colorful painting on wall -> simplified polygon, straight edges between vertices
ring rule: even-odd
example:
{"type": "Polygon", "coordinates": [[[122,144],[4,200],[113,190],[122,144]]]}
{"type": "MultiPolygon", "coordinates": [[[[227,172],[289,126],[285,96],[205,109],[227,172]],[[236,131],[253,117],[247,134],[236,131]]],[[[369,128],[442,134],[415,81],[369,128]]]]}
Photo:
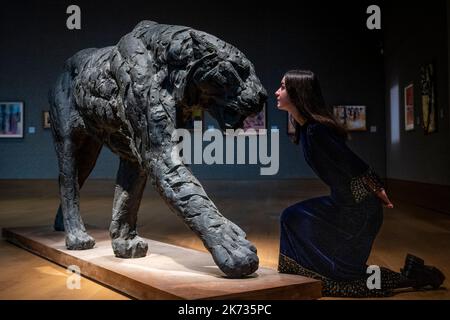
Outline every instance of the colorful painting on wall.
{"type": "Polygon", "coordinates": [[[23,119],[23,102],[0,102],[0,138],[23,138],[23,126],[24,128],[23,119]]]}
{"type": "Polygon", "coordinates": [[[260,132],[260,130],[262,130],[266,129],[267,118],[266,113],[266,105],[264,105],[263,110],[256,115],[254,116],[250,116],[245,119],[243,125],[243,130],[244,130],[243,134],[261,134],[265,132],[260,132]],[[248,132],[249,129],[254,129],[249,131],[248,132]]]}
{"type": "Polygon", "coordinates": [[[414,88],[413,84],[409,84],[404,90],[404,103],[405,125],[405,129],[406,131],[410,131],[414,129],[414,88]]]}
{"type": "Polygon", "coordinates": [[[366,106],[335,106],[333,109],[334,115],[339,122],[349,131],[367,131],[366,122],[366,106]]]}
{"type": "Polygon", "coordinates": [[[436,114],[437,116],[436,95],[435,72],[434,64],[429,64],[422,67],[420,73],[421,84],[422,106],[422,113],[423,119],[422,124],[425,134],[429,134],[437,131],[437,127],[436,123],[437,121],[436,114]]]}

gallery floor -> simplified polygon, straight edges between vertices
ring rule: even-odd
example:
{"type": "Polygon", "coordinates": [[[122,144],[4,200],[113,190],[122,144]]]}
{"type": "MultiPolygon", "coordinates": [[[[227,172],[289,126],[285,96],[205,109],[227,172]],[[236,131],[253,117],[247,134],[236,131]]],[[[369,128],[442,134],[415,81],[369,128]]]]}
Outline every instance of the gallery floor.
{"type": "MultiPolygon", "coordinates": [[[[282,209],[293,203],[309,198],[326,194],[328,189],[318,180],[286,180],[282,181],[237,182],[229,181],[204,181],[203,184],[208,194],[225,216],[242,227],[257,247],[261,265],[275,269],[277,265],[279,233],[278,219],[282,209]]],[[[450,289],[450,216],[400,202],[396,202],[394,197],[395,209],[385,211],[384,225],[375,243],[369,260],[370,264],[386,266],[397,271],[403,264],[405,255],[409,252],[424,258],[427,264],[432,264],[441,268],[448,278],[443,286],[450,289]]],[[[32,254],[9,243],[0,239],[0,299],[128,299],[128,297],[83,277],[80,290],[68,290],[66,286],[67,273],[65,269],[49,261],[32,254]]],[[[41,180],[0,180],[0,227],[38,226],[51,224],[58,204],[57,181],[41,180]]],[[[201,242],[168,208],[149,183],[146,190],[141,206],[138,224],[140,234],[148,238],[198,250],[205,250],[201,242]]],[[[114,181],[92,180],[87,182],[81,193],[81,207],[83,218],[86,224],[107,228],[110,221],[114,185],[114,181]]],[[[403,292],[389,299],[450,299],[450,292],[447,288],[435,291],[403,292]]]]}

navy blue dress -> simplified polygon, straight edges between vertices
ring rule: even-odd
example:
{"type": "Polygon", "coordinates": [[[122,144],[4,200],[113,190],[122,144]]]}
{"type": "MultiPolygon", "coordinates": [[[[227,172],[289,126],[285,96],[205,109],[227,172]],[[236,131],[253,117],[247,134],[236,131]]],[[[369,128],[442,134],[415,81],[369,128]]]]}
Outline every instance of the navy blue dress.
{"type": "Polygon", "coordinates": [[[325,125],[313,122],[308,122],[301,127],[301,142],[306,161],[320,179],[330,187],[330,195],[303,201],[285,209],[280,218],[281,228],[280,255],[287,257],[305,268],[330,279],[338,281],[350,281],[367,277],[367,261],[375,238],[382,224],[383,218],[383,209],[380,201],[373,192],[374,186],[381,187],[381,181],[369,166],[348,148],[344,138],[339,137],[334,131],[325,125]]]}

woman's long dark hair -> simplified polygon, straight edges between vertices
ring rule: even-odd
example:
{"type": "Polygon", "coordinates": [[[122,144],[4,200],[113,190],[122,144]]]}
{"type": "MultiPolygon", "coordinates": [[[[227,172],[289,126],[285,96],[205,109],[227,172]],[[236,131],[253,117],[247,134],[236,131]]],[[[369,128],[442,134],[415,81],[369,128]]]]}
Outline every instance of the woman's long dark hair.
{"type": "MultiPolygon", "coordinates": [[[[290,70],[284,76],[285,86],[291,102],[297,109],[302,117],[309,122],[318,122],[331,128],[339,136],[347,138],[347,131],[342,125],[338,123],[330,109],[326,105],[322,93],[318,79],[312,71],[294,70],[290,70]]],[[[297,144],[299,143],[300,125],[295,121],[295,134],[292,141],[297,144]]]]}

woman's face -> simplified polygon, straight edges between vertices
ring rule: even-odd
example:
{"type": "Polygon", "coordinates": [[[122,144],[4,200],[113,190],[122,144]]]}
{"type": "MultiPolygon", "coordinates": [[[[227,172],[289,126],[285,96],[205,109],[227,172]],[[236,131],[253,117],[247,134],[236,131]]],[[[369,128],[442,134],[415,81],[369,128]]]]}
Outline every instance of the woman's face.
{"type": "Polygon", "coordinates": [[[283,78],[281,82],[281,86],[280,87],[275,93],[275,94],[277,98],[277,107],[278,109],[292,113],[295,109],[295,107],[290,100],[287,91],[285,87],[285,78],[283,78]]]}

